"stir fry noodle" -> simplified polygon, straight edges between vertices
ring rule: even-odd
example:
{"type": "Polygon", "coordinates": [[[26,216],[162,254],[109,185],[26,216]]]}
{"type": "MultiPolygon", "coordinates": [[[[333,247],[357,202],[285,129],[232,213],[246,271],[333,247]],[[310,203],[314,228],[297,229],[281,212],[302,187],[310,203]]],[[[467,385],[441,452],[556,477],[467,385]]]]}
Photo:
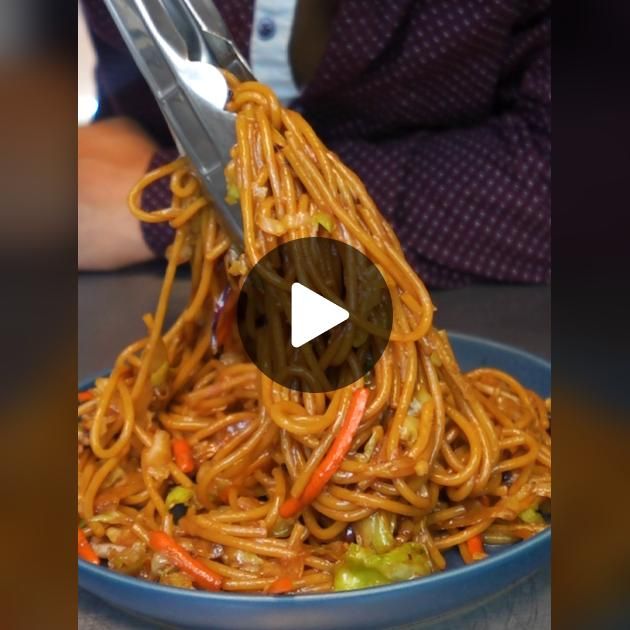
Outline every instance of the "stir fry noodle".
{"type": "Polygon", "coordinates": [[[466,373],[461,372],[445,332],[433,327],[434,306],[424,284],[406,261],[399,241],[372,201],[360,179],[331,152],[299,114],[283,107],[269,88],[256,82],[241,83],[228,76],[232,95],[227,108],[236,113],[236,141],[226,173],[229,203],[240,203],[244,229],[244,252],[235,250],[188,162],[183,157],[146,175],[130,193],[130,210],[140,221],[167,222],[176,230],[155,312],[145,315],[146,335],[120,352],[109,376],[97,379],[92,389],[79,394],[78,503],[80,557],[122,572],[172,586],[241,592],[302,593],[358,588],[425,575],[446,568],[445,551],[456,547],[466,563],[485,558],[485,545],[515,543],[548,527],[551,492],[551,405],[504,372],[486,367],[466,373]],[[282,242],[320,235],[353,245],[379,266],[392,299],[392,334],[382,356],[365,377],[335,391],[305,393],[276,384],[251,364],[241,345],[235,321],[238,292],[252,266],[282,242]],[[187,305],[168,329],[165,321],[176,270],[189,264],[191,289],[187,305]],[[169,178],[173,201],[168,208],[149,213],[141,207],[142,192],[160,178],[169,178]]]}

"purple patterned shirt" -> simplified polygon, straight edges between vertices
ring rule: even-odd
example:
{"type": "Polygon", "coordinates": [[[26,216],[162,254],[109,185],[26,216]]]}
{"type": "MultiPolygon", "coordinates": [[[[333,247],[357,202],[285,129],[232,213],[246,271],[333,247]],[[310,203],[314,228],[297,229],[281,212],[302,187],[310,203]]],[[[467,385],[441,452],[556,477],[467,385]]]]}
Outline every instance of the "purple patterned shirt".
{"type": "MultiPolygon", "coordinates": [[[[550,90],[550,0],[339,0],[329,42],[315,75],[291,107],[300,111],[332,150],[361,177],[381,211],[394,226],[411,264],[431,287],[448,287],[483,279],[518,282],[548,282],[550,275],[551,97],[550,90]]],[[[101,0],[83,0],[98,56],[97,80],[101,101],[99,116],[126,115],[137,119],[162,146],[151,161],[152,168],[174,158],[177,152],[156,103],[135,66],[101,0]]],[[[215,0],[241,51],[248,56],[254,0],[215,0]]],[[[147,243],[160,256],[172,238],[172,229],[162,224],[142,224],[147,243]]],[[[144,201],[148,209],[168,206],[170,198],[166,181],[146,191],[144,201]]]]}

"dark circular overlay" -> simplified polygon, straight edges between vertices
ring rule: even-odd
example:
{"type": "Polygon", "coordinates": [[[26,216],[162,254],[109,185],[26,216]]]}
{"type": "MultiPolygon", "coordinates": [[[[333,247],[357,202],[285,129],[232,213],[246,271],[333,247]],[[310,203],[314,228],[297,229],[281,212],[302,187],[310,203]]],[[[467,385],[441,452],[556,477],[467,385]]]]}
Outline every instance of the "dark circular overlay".
{"type": "Polygon", "coordinates": [[[238,329],[243,346],[250,359],[261,371],[278,384],[297,391],[314,393],[327,392],[344,387],[369,374],[387,346],[392,326],[392,304],[389,290],[379,268],[358,249],[334,239],[319,237],[307,237],[284,243],[267,253],[250,271],[241,289],[237,309],[238,329]],[[297,348],[291,345],[291,286],[295,281],[348,311],[350,315],[348,319],[297,348]]]}

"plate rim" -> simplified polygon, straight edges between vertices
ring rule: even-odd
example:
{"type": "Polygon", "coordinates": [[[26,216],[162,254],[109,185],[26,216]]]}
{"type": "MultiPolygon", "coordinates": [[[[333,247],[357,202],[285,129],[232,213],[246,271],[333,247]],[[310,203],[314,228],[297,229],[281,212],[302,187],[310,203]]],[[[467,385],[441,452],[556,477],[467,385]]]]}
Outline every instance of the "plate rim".
{"type": "Polygon", "coordinates": [[[190,597],[210,603],[220,601],[247,604],[270,602],[275,605],[280,600],[324,602],[331,600],[354,599],[363,595],[389,594],[406,590],[433,586],[456,579],[466,579],[471,574],[483,573],[494,569],[499,571],[501,566],[529,551],[545,547],[551,540],[551,525],[548,528],[526,540],[512,545],[510,549],[505,550],[482,561],[448,570],[439,571],[424,577],[360,589],[338,592],[270,595],[262,593],[248,594],[221,591],[215,592],[177,588],[122,574],[105,567],[93,565],[82,559],[78,558],[78,566],[83,571],[116,583],[120,586],[124,586],[158,594],[170,594],[177,597],[190,597]]]}
{"type": "MultiPolygon", "coordinates": [[[[212,592],[177,588],[122,574],[103,566],[94,565],[78,557],[78,582],[81,587],[81,574],[86,573],[99,580],[104,579],[124,587],[139,589],[148,593],[152,593],[190,598],[210,603],[223,601],[238,604],[277,605],[279,601],[324,603],[333,599],[337,601],[360,598],[366,595],[390,594],[411,589],[421,589],[423,584],[427,588],[457,579],[462,579],[496,569],[525,553],[538,550],[551,544],[551,526],[526,540],[514,544],[500,553],[490,555],[484,560],[452,569],[439,571],[424,577],[354,590],[337,592],[294,594],[246,594],[234,592],[212,592]]],[[[505,343],[453,330],[447,332],[449,339],[457,338],[463,341],[491,347],[501,351],[519,355],[545,369],[551,371],[551,361],[517,347],[505,343]]],[[[111,369],[107,369],[79,380],[79,390],[83,389],[97,378],[109,373],[111,369]]]]}

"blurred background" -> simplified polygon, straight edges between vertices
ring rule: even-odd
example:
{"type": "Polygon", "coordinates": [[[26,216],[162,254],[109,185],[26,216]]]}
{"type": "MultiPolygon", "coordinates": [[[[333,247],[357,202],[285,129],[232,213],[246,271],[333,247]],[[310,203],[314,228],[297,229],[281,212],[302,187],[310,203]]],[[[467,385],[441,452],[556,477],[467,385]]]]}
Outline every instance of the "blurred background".
{"type": "Polygon", "coordinates": [[[7,497],[19,518],[10,518],[4,506],[0,527],[1,539],[11,541],[3,553],[3,561],[14,568],[0,577],[1,627],[6,628],[68,628],[76,624],[76,567],[70,517],[76,500],[73,459],[76,448],[72,431],[76,409],[76,129],[76,4],[61,1],[25,0],[2,0],[0,23],[0,185],[2,192],[0,242],[0,281],[2,285],[2,307],[0,311],[0,343],[9,360],[4,362],[0,387],[4,415],[0,424],[0,474],[11,481],[7,497]],[[30,444],[22,459],[15,444],[30,444]],[[50,514],[43,536],[41,514],[50,514]],[[34,574],[29,568],[32,562],[42,563],[34,574]],[[33,606],[33,593],[38,593],[38,606],[33,606]]]}

